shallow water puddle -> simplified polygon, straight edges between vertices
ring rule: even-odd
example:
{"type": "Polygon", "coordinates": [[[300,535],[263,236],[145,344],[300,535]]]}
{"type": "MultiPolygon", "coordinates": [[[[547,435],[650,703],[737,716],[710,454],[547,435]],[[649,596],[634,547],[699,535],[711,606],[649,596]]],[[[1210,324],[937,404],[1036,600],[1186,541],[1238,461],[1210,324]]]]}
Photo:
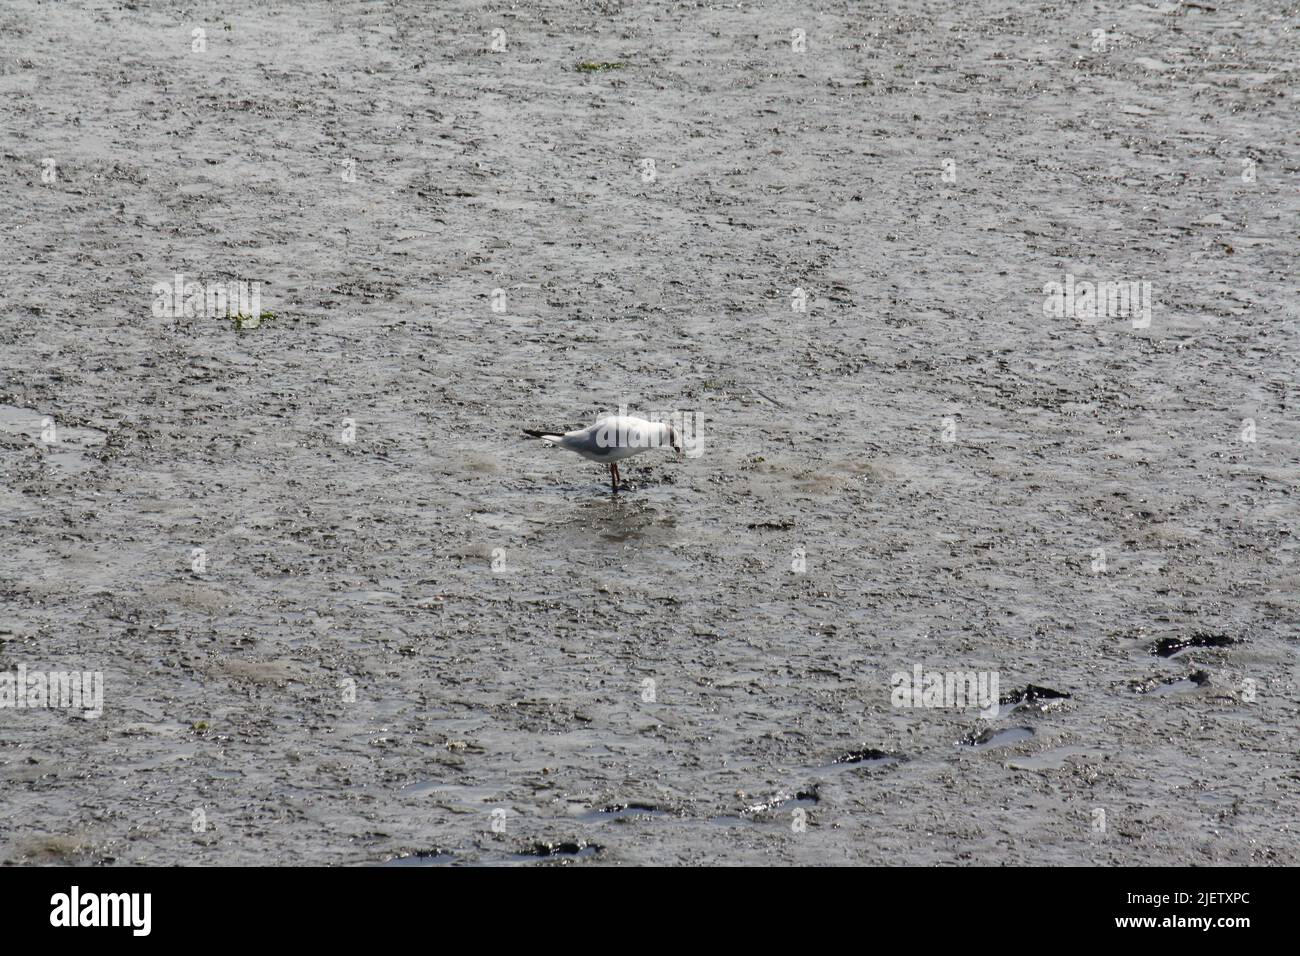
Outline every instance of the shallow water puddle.
{"type": "Polygon", "coordinates": [[[45,514],[44,508],[38,500],[13,492],[7,489],[0,489],[0,513],[4,514],[11,521],[23,518],[29,518],[45,514]]]}
{"type": "Polygon", "coordinates": [[[1051,749],[1034,755],[1014,758],[1007,763],[1007,767],[1011,769],[1035,771],[1056,770],[1065,768],[1070,757],[1078,756],[1093,759],[1100,759],[1101,755],[1098,751],[1076,746],[1068,746],[1051,749]]]}
{"type": "Polygon", "coordinates": [[[42,414],[36,410],[0,404],[0,430],[10,434],[21,435],[41,444],[45,450],[44,460],[68,473],[75,474],[89,470],[96,462],[87,459],[86,453],[89,448],[102,444],[107,440],[107,432],[89,427],[59,425],[57,417],[42,414]]]}
{"type": "Polygon", "coordinates": [[[454,854],[436,849],[435,851],[422,851],[401,855],[378,865],[385,867],[411,867],[447,865],[454,862],[456,858],[454,854]]]}
{"type": "Polygon", "coordinates": [[[357,604],[387,604],[400,601],[403,595],[390,591],[366,590],[352,590],[339,593],[339,600],[351,602],[357,604]]]}
{"type": "Polygon", "coordinates": [[[1210,683],[1210,673],[1203,669],[1198,669],[1184,676],[1150,676],[1141,680],[1128,682],[1130,689],[1135,693],[1148,696],[1165,696],[1175,694],[1192,693],[1210,683]]]}
{"type": "Polygon", "coordinates": [[[480,511],[469,514],[467,519],[497,532],[508,534],[517,534],[528,530],[525,526],[526,516],[513,514],[484,512],[480,511]]]}
{"type": "Polygon", "coordinates": [[[990,728],[980,733],[971,735],[962,741],[963,745],[979,750],[991,749],[1011,745],[1034,737],[1035,733],[1032,728],[1020,726],[995,731],[990,728]]]}
{"type": "Polygon", "coordinates": [[[192,760],[198,749],[196,744],[190,744],[169,749],[150,755],[144,759],[129,765],[129,770],[138,771],[162,768],[180,762],[192,760]]]}
{"type": "Polygon", "coordinates": [[[1143,692],[1145,695],[1157,697],[1193,693],[1199,690],[1204,684],[1208,683],[1208,679],[1198,679],[1201,672],[1185,678],[1175,678],[1143,692]]]}
{"type": "Polygon", "coordinates": [[[412,783],[400,788],[400,793],[427,793],[445,797],[475,811],[481,810],[484,805],[501,799],[501,792],[499,788],[469,786],[446,784],[441,781],[427,780],[412,783]]]}

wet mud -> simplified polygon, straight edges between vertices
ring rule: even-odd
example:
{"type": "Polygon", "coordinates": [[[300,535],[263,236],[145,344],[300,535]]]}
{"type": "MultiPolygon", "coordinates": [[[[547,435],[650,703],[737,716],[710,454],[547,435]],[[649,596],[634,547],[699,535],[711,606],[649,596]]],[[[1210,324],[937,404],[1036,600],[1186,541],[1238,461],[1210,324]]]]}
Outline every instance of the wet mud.
{"type": "Polygon", "coordinates": [[[0,7],[0,178],[6,264],[0,284],[0,669],[102,672],[105,711],[0,707],[0,862],[15,864],[635,865],[640,864],[1298,864],[1296,727],[1299,457],[1296,10],[1282,2],[734,4],[522,3],[55,4],[13,0],[0,7]],[[603,469],[519,434],[620,407],[700,415],[703,454],[630,458],[617,497],[603,469]],[[990,671],[1021,696],[988,721],[972,708],[895,707],[890,675],[990,671]],[[156,316],[154,286],[178,274],[202,283],[260,282],[262,317],[156,316]],[[1065,280],[1150,283],[1151,320],[1053,313],[1045,287],[1065,280]],[[1229,647],[1188,635],[1248,635],[1229,647]]]}

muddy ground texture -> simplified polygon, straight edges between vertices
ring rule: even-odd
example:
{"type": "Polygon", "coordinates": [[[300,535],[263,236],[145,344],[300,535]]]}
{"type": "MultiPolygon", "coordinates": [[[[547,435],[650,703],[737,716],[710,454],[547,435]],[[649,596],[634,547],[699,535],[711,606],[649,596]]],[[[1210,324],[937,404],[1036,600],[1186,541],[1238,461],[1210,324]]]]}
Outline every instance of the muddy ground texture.
{"type": "Polygon", "coordinates": [[[12,863],[292,864],[469,863],[1299,864],[1297,745],[1297,169],[1296,6],[1286,3],[783,2],[758,5],[574,3],[10,3],[0,8],[0,479],[0,668],[103,671],[104,716],[0,708],[0,860],[12,863]],[[630,490],[614,498],[599,467],[519,436],[519,428],[580,424],[620,404],[701,414],[704,455],[682,461],[654,453],[625,465],[630,490]],[[892,708],[889,675],[914,667],[998,671],[1004,696],[1032,684],[1070,696],[1030,696],[989,722],[972,710],[892,708]],[[240,331],[228,317],[155,318],[152,286],[178,273],[200,282],[259,281],[268,320],[240,331]],[[1044,316],[1042,287],[1065,276],[1152,283],[1153,323],[1044,316]]]}

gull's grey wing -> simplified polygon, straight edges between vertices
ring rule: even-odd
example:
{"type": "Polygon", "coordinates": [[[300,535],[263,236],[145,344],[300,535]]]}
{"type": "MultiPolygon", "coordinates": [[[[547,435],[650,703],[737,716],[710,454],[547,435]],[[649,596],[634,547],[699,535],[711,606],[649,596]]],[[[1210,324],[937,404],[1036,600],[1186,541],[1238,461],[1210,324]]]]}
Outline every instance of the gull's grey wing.
{"type": "Polygon", "coordinates": [[[598,456],[606,456],[616,450],[613,445],[602,445],[597,438],[600,427],[600,421],[595,424],[578,430],[565,433],[559,444],[568,449],[581,453],[598,456]]]}

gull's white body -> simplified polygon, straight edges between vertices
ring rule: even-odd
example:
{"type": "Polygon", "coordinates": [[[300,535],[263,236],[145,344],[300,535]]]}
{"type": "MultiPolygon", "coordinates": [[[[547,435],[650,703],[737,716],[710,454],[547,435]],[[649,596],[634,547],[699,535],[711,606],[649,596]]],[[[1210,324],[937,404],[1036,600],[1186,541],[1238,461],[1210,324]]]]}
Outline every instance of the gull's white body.
{"type": "Polygon", "coordinates": [[[664,448],[681,452],[680,440],[670,425],[630,416],[605,416],[586,428],[560,433],[526,430],[524,434],[551,442],[557,446],[571,451],[588,460],[606,465],[610,469],[614,490],[618,490],[619,479],[617,462],[655,448],[664,448]]]}
{"type": "Polygon", "coordinates": [[[608,416],[583,429],[567,432],[562,435],[541,435],[558,446],[574,452],[591,461],[606,463],[622,460],[655,448],[672,448],[665,424],[630,416],[608,416]]]}

